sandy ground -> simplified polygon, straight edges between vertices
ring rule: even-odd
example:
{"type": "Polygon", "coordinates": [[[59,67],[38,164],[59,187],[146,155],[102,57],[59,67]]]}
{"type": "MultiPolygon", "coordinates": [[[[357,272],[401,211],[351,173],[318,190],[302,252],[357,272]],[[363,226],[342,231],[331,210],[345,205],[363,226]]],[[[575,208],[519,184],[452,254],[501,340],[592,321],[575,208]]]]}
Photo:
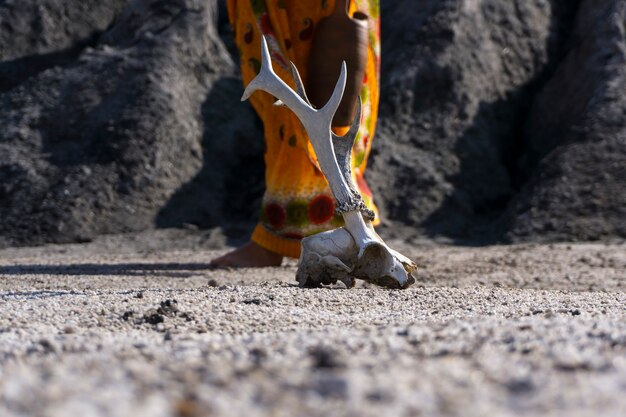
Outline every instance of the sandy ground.
{"type": "Polygon", "coordinates": [[[0,416],[518,416],[626,416],[626,244],[519,245],[472,248],[432,245],[400,247],[422,265],[418,284],[407,291],[392,291],[361,285],[351,291],[342,288],[303,290],[294,286],[295,261],[271,270],[207,270],[207,261],[221,251],[211,249],[216,236],[181,237],[178,232],[105,238],[89,244],[1,250],[0,255],[0,416]]]}

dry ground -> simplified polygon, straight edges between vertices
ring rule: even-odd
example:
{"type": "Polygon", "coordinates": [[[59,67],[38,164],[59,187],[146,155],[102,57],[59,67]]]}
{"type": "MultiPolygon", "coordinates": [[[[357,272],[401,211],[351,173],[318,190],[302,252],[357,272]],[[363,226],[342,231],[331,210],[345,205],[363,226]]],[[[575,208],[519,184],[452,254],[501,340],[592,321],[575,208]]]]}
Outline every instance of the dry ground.
{"type": "Polygon", "coordinates": [[[425,267],[419,272],[419,284],[407,291],[392,291],[359,285],[354,289],[301,290],[294,285],[295,263],[264,270],[209,270],[206,263],[215,255],[210,236],[187,237],[175,231],[125,237],[108,237],[89,244],[0,250],[0,416],[554,416],[626,416],[626,245],[578,244],[497,246],[476,248],[429,245],[400,248],[425,267]]]}

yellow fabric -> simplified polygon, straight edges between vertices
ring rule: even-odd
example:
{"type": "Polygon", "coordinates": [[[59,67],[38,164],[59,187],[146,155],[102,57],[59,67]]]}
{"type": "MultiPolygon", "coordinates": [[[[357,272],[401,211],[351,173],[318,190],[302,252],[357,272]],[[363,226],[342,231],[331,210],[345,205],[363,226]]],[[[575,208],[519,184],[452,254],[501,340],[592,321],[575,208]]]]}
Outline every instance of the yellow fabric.
{"type": "MultiPolygon", "coordinates": [[[[270,250],[291,257],[300,256],[300,238],[334,228],[342,223],[341,217],[334,214],[334,202],[327,183],[317,164],[314,152],[305,132],[296,116],[287,108],[273,106],[275,99],[265,92],[255,92],[249,100],[263,122],[266,147],[265,155],[266,171],[266,191],[263,199],[260,222],[252,236],[253,241],[270,250]]],[[[228,0],[228,10],[241,60],[241,69],[244,85],[248,84],[256,75],[260,67],[261,33],[267,38],[275,72],[291,87],[295,87],[289,67],[289,61],[293,61],[299,70],[303,80],[307,79],[308,58],[315,28],[321,19],[329,15],[335,7],[335,0],[228,0]]],[[[370,41],[367,66],[361,96],[363,104],[363,119],[353,153],[353,177],[367,205],[375,210],[371,193],[363,178],[377,119],[379,89],[379,20],[377,0],[351,0],[350,13],[359,10],[365,12],[370,16],[370,41]]],[[[345,133],[348,128],[334,128],[337,134],[345,133]]]]}

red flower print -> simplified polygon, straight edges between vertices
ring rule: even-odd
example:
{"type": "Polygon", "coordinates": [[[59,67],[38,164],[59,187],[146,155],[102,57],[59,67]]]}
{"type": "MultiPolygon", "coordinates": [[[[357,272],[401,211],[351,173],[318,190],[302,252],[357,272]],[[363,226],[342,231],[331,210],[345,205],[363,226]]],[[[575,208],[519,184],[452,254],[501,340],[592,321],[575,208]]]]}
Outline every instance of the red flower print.
{"type": "Polygon", "coordinates": [[[252,43],[254,36],[254,32],[251,24],[249,23],[247,23],[244,35],[244,41],[247,45],[248,44],[252,43]]]}
{"type": "Polygon", "coordinates": [[[273,28],[268,13],[266,12],[261,15],[260,20],[260,28],[262,33],[265,34],[273,34],[273,28]]]}
{"type": "Polygon", "coordinates": [[[269,203],[265,208],[265,214],[268,221],[271,226],[275,229],[279,229],[283,228],[285,223],[286,217],[286,213],[283,207],[278,204],[274,203],[269,203]]]}
{"type": "Polygon", "coordinates": [[[358,173],[356,177],[357,186],[361,194],[368,196],[371,200],[373,194],[367,183],[365,181],[362,174],[358,173]]]}
{"type": "Polygon", "coordinates": [[[309,205],[308,210],[308,214],[309,218],[312,223],[317,225],[322,224],[332,219],[334,213],[335,207],[334,200],[330,197],[326,195],[320,195],[312,200],[309,205]]]}
{"type": "Polygon", "coordinates": [[[314,25],[312,20],[311,18],[307,18],[303,20],[303,23],[305,27],[299,34],[299,39],[305,41],[310,40],[313,36],[314,29],[314,25]]]}

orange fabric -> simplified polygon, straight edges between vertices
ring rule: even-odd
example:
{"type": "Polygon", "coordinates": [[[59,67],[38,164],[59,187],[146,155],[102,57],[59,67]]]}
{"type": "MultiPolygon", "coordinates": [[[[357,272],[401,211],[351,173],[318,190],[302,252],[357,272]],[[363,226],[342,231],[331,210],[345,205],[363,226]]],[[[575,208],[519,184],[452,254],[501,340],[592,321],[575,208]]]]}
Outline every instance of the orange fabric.
{"type": "MultiPolygon", "coordinates": [[[[263,122],[266,147],[265,159],[266,167],[266,191],[263,199],[260,222],[251,239],[269,250],[291,257],[299,256],[300,238],[334,228],[343,223],[341,217],[334,214],[334,202],[326,180],[318,168],[314,152],[305,132],[296,116],[287,108],[273,106],[275,99],[265,92],[255,92],[249,100],[263,122]]],[[[244,85],[248,84],[255,76],[260,68],[261,34],[265,36],[268,42],[275,72],[291,87],[295,88],[289,67],[289,60],[295,63],[304,81],[307,76],[308,57],[315,28],[321,19],[330,14],[335,6],[335,0],[227,0],[228,11],[241,59],[241,69],[244,85]]],[[[363,118],[353,153],[353,176],[367,205],[375,210],[371,193],[363,178],[377,119],[379,91],[379,20],[377,0],[351,0],[350,13],[359,10],[370,15],[370,44],[368,50],[368,61],[361,94],[363,106],[363,118]]],[[[334,128],[337,134],[344,133],[346,129],[334,128]]]]}
{"type": "Polygon", "coordinates": [[[253,232],[251,240],[263,247],[288,257],[296,258],[300,257],[301,245],[300,239],[293,239],[285,238],[269,230],[262,224],[258,224],[253,232]]]}

